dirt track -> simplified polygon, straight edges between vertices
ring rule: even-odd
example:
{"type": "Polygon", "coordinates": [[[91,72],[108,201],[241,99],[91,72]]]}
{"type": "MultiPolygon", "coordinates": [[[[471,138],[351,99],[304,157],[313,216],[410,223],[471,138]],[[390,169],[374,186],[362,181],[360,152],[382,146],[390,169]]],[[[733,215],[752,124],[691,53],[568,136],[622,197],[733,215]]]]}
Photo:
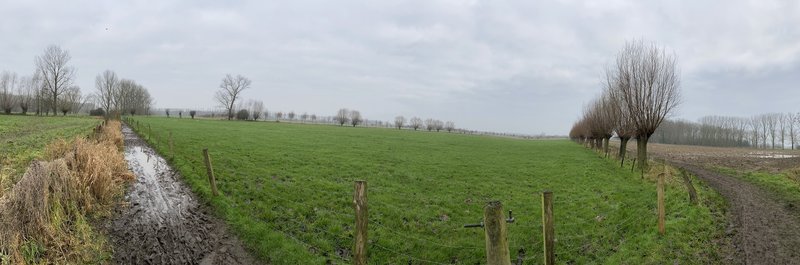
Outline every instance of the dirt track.
{"type": "Polygon", "coordinates": [[[726,198],[729,204],[733,236],[734,254],[733,261],[741,261],[745,264],[800,264],[800,219],[795,211],[789,210],[790,206],[784,205],[767,192],[747,182],[693,165],[676,163],[696,175],[726,198]]]}
{"type": "MultiPolygon", "coordinates": [[[[730,255],[724,264],[800,264],[800,206],[783,202],[773,194],[741,179],[707,169],[712,166],[721,166],[743,171],[756,171],[776,173],[795,168],[800,164],[800,153],[796,150],[761,150],[742,148],[732,148],[655,144],[648,144],[648,150],[654,159],[665,159],[671,164],[684,168],[701,179],[725,198],[728,204],[730,225],[728,233],[732,240],[732,246],[723,246],[723,248],[734,248],[722,254],[730,255]]],[[[627,149],[631,156],[635,156],[636,146],[634,141],[627,149]]]]}
{"type": "Polygon", "coordinates": [[[167,165],[165,160],[158,155],[127,127],[122,127],[125,138],[125,158],[136,177],[136,181],[128,190],[125,198],[129,205],[118,208],[109,230],[114,248],[114,261],[119,264],[256,264],[254,260],[245,250],[237,239],[231,236],[223,222],[209,215],[204,207],[200,205],[186,185],[180,180],[180,176],[167,165]]]}

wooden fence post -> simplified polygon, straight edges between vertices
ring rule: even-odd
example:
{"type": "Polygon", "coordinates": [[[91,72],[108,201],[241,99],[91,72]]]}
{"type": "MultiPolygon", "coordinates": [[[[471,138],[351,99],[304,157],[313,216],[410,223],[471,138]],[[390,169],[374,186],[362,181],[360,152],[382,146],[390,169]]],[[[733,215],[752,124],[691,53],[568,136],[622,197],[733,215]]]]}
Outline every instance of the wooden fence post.
{"type": "Polygon", "coordinates": [[[218,194],[217,188],[212,166],[211,159],[208,153],[208,149],[204,147],[203,151],[204,159],[210,184],[212,191],[213,196],[217,196],[218,194]]]}
{"type": "Polygon", "coordinates": [[[549,265],[555,264],[554,239],[554,225],[553,202],[553,193],[550,191],[544,191],[542,194],[542,216],[543,232],[543,236],[544,264],[549,265]]]}
{"type": "Polygon", "coordinates": [[[511,265],[508,243],[506,221],[504,217],[502,203],[499,201],[492,201],[487,203],[484,209],[484,228],[486,240],[486,247],[487,265],[511,265]]]}
{"type": "Polygon", "coordinates": [[[696,205],[697,205],[697,193],[695,188],[694,188],[690,178],[688,174],[685,169],[681,168],[680,171],[683,181],[687,188],[689,195],[689,200],[691,204],[696,205]]]}
{"type": "Polygon", "coordinates": [[[658,211],[658,231],[660,235],[665,235],[665,218],[664,185],[664,173],[658,174],[657,189],[658,211]]]}
{"type": "Polygon", "coordinates": [[[366,181],[360,180],[355,182],[354,187],[354,196],[353,200],[355,212],[355,226],[354,255],[354,265],[367,265],[367,243],[368,219],[367,190],[367,185],[366,181]]]}
{"type": "Polygon", "coordinates": [[[148,140],[150,140],[152,133],[151,127],[149,123],[148,125],[148,140]]]}

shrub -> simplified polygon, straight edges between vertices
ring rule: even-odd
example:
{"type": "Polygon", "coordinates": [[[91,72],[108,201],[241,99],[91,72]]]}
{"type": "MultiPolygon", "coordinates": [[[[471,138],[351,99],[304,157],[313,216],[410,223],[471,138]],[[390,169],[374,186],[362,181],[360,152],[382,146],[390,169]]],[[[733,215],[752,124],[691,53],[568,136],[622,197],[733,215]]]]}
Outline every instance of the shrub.
{"type": "Polygon", "coordinates": [[[105,115],[105,111],[101,108],[96,108],[98,109],[90,110],[90,113],[89,111],[90,116],[103,116],[105,115]]]}
{"type": "Polygon", "coordinates": [[[196,111],[192,110],[189,112],[191,118],[194,119],[195,115],[196,115],[196,111]]]}
{"type": "Polygon", "coordinates": [[[239,110],[236,114],[236,119],[239,120],[248,120],[249,116],[249,111],[245,109],[241,109],[243,110],[239,110]]]}

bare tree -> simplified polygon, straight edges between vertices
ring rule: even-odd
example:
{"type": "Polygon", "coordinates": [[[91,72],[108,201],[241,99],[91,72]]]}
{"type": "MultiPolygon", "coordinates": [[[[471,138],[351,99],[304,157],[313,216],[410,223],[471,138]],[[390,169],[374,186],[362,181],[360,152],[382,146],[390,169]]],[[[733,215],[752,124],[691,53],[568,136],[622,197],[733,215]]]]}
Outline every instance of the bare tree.
{"type": "Polygon", "coordinates": [[[35,58],[35,62],[37,70],[42,79],[43,86],[46,90],[50,100],[50,104],[55,115],[58,111],[58,97],[62,95],[73,83],[75,71],[73,67],[67,65],[71,58],[68,51],[64,50],[57,46],[51,45],[44,50],[44,54],[35,58]]]}
{"type": "Polygon", "coordinates": [[[790,149],[795,149],[796,139],[798,117],[797,113],[788,112],[786,116],[789,131],[790,145],[791,143],[790,149]]]}
{"type": "Polygon", "coordinates": [[[776,117],[778,120],[779,133],[780,141],[780,145],[781,149],[785,149],[785,141],[786,131],[788,128],[788,123],[786,115],[783,113],[775,113],[776,117]]]}
{"type": "Polygon", "coordinates": [[[613,136],[614,126],[618,123],[614,120],[618,117],[614,115],[613,105],[610,94],[606,93],[603,93],[592,103],[584,110],[584,117],[590,127],[592,134],[592,138],[596,141],[595,146],[597,149],[602,150],[605,155],[608,155],[609,151],[609,139],[613,136]]]}
{"type": "Polygon", "coordinates": [[[20,82],[18,86],[18,103],[20,107],[22,115],[25,115],[32,106],[34,102],[34,95],[36,91],[41,85],[38,77],[34,73],[34,76],[28,77],[23,77],[20,82]]]}
{"type": "Polygon", "coordinates": [[[437,132],[441,131],[444,127],[444,122],[443,122],[440,120],[435,120],[434,124],[434,128],[437,132]]]}
{"type": "Polygon", "coordinates": [[[454,122],[450,121],[447,121],[444,126],[445,128],[445,130],[449,131],[447,132],[452,132],[455,128],[454,122]]]}
{"type": "Polygon", "coordinates": [[[283,118],[283,114],[284,116],[283,112],[280,112],[280,111],[276,113],[276,121],[278,121],[283,118]]]}
{"type": "Polygon", "coordinates": [[[97,100],[99,105],[104,109],[106,114],[104,119],[109,119],[111,114],[111,110],[114,105],[115,95],[117,92],[119,81],[118,77],[113,71],[109,70],[105,70],[102,74],[97,74],[95,81],[95,86],[97,90],[95,93],[95,97],[97,100]]]}
{"type": "Polygon", "coordinates": [[[296,115],[294,111],[290,111],[287,116],[288,116],[289,120],[294,120],[294,119],[296,115]]]}
{"type": "Polygon", "coordinates": [[[397,129],[401,129],[406,121],[406,119],[402,116],[397,116],[395,119],[394,124],[397,129]]]}
{"type": "Polygon", "coordinates": [[[616,75],[618,84],[614,86],[619,90],[622,99],[627,107],[631,122],[636,129],[637,146],[639,165],[641,169],[647,168],[647,143],[649,139],[661,123],[679,104],[681,99],[680,92],[680,79],[675,56],[667,54],[665,50],[653,44],[646,44],[642,41],[635,41],[627,43],[618,55],[616,61],[616,75]]]}
{"type": "Polygon", "coordinates": [[[761,126],[760,117],[758,116],[753,116],[748,120],[748,124],[751,131],[751,135],[750,136],[753,147],[757,148],[761,147],[759,143],[764,143],[759,141],[760,137],[761,126]]]}
{"type": "Polygon", "coordinates": [[[334,120],[342,126],[349,121],[349,115],[350,111],[348,109],[344,108],[340,109],[339,109],[334,117],[334,120]]]}
{"type": "Polygon", "coordinates": [[[620,89],[621,81],[617,73],[615,68],[606,68],[606,74],[604,86],[605,91],[604,92],[608,102],[608,110],[613,123],[612,126],[614,132],[620,140],[620,147],[618,151],[618,157],[621,161],[620,165],[623,166],[627,150],[627,145],[630,139],[636,135],[636,129],[631,119],[630,108],[628,107],[620,89]]]}
{"type": "Polygon", "coordinates": [[[170,117],[170,110],[168,107],[166,110],[165,108],[165,113],[168,118],[170,117]]]}
{"type": "Polygon", "coordinates": [[[0,108],[2,108],[5,114],[10,114],[12,110],[15,105],[15,97],[12,92],[17,85],[17,74],[12,72],[3,72],[0,76],[0,108]]]}
{"type": "Polygon", "coordinates": [[[417,117],[412,117],[409,122],[410,122],[410,125],[415,131],[423,125],[423,122],[421,118],[417,117]]]}
{"type": "Polygon", "coordinates": [[[69,112],[74,111],[78,111],[76,108],[76,103],[79,104],[82,100],[80,88],[77,86],[70,86],[64,90],[63,97],[59,104],[59,109],[64,116],[69,112]]]}
{"type": "Polygon", "coordinates": [[[316,123],[316,122],[318,118],[316,114],[311,114],[311,118],[310,116],[312,123],[316,123]]]}
{"type": "Polygon", "coordinates": [[[191,119],[195,119],[194,118],[197,112],[194,110],[190,110],[189,112],[191,119]]]}
{"type": "MultiPolygon", "coordinates": [[[[114,116],[123,114],[127,112],[131,106],[132,98],[132,94],[134,89],[136,85],[135,81],[128,79],[120,79],[117,84],[117,87],[113,91],[113,107],[111,107],[113,113],[108,115],[114,116]]],[[[169,114],[166,115],[169,117],[169,114]]]]}
{"type": "Polygon", "coordinates": [[[308,120],[309,116],[308,113],[304,112],[300,117],[303,122],[306,122],[304,121],[308,120]]]}
{"type": "Polygon", "coordinates": [[[351,112],[350,110],[349,116],[350,124],[354,127],[363,122],[362,116],[361,116],[360,112],[356,110],[352,110],[351,112]]]}
{"type": "Polygon", "coordinates": [[[249,105],[250,105],[250,115],[252,116],[253,120],[258,120],[260,117],[261,113],[263,113],[264,109],[264,105],[263,101],[251,101],[249,105]]]}
{"type": "Polygon", "coordinates": [[[232,119],[234,115],[234,109],[235,103],[242,91],[250,87],[252,81],[243,76],[239,75],[234,76],[227,74],[220,85],[221,90],[216,92],[215,98],[219,104],[225,107],[228,116],[228,120],[232,119]]]}
{"type": "Polygon", "coordinates": [[[779,118],[777,114],[778,113],[769,113],[764,115],[765,129],[766,127],[765,139],[767,134],[768,134],[771,140],[771,148],[775,150],[775,143],[777,138],[777,134],[779,118]]]}

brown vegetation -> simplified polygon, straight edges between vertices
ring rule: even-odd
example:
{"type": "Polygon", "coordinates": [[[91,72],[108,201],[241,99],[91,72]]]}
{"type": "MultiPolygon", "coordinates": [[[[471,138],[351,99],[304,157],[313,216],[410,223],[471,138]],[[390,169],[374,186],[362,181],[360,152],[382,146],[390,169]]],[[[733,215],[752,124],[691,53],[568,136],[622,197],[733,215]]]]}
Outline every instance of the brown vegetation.
{"type": "Polygon", "coordinates": [[[0,239],[0,259],[3,263],[20,264],[43,263],[94,263],[102,261],[102,252],[106,248],[104,240],[95,233],[87,223],[87,217],[100,217],[109,215],[116,199],[123,193],[124,183],[133,180],[120,149],[123,141],[119,122],[112,121],[97,131],[91,139],[78,138],[70,143],[60,139],[47,147],[46,154],[47,161],[37,161],[32,164],[17,184],[0,201],[0,239]]]}

